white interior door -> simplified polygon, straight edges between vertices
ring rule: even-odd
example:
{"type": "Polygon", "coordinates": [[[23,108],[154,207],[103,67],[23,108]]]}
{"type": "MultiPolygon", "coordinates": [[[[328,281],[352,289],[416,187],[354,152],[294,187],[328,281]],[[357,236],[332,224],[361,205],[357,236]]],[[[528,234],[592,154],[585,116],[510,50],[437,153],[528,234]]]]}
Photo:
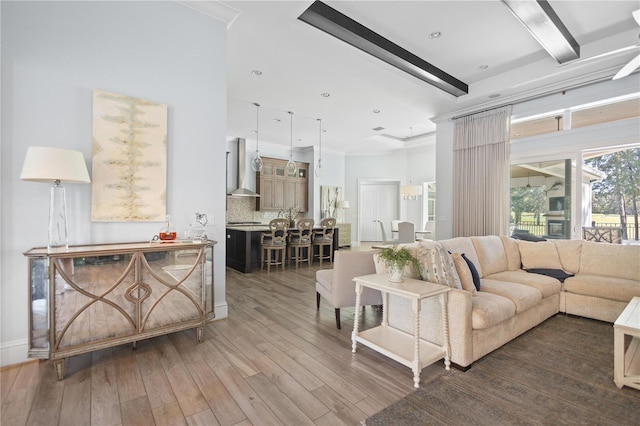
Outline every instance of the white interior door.
{"type": "Polygon", "coordinates": [[[360,182],[360,199],[359,206],[360,210],[359,221],[359,231],[360,241],[382,241],[382,237],[379,224],[375,221],[379,220],[383,222],[389,239],[391,234],[390,233],[391,221],[399,218],[399,181],[394,181],[380,182],[377,181],[373,182],[360,182]]]}

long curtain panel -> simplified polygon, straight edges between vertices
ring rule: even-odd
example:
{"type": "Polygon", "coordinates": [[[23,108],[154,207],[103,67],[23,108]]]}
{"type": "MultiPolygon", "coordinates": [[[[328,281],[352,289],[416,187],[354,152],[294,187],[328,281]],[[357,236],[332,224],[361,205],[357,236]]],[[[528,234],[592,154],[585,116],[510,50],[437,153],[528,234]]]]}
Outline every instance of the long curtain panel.
{"type": "Polygon", "coordinates": [[[510,127],[511,105],[456,119],[454,126],[454,172],[453,187],[454,191],[453,204],[453,237],[493,235],[505,235],[508,229],[510,209],[509,204],[510,136],[510,127]]]}

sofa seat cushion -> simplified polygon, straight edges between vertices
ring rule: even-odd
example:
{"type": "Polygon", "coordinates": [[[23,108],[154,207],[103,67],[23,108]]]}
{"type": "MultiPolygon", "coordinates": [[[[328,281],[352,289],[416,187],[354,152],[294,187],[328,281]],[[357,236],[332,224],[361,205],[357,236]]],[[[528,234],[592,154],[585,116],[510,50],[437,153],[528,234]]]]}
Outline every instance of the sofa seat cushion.
{"type": "Polygon", "coordinates": [[[640,296],[640,282],[633,280],[595,275],[583,274],[579,274],[564,281],[564,288],[567,292],[623,302],[628,302],[635,296],[640,296]]]}
{"type": "Polygon", "coordinates": [[[515,304],[507,298],[491,293],[481,291],[474,297],[472,297],[472,328],[475,330],[488,328],[514,316],[516,312],[515,304]]]}
{"type": "Polygon", "coordinates": [[[536,288],[541,292],[543,298],[549,297],[549,296],[560,292],[562,287],[560,281],[554,278],[539,274],[529,273],[523,270],[518,270],[514,271],[505,271],[485,277],[488,279],[500,281],[505,281],[522,284],[536,288]]]}
{"type": "Polygon", "coordinates": [[[481,279],[481,287],[482,291],[498,295],[506,298],[513,302],[516,308],[516,313],[521,313],[534,306],[542,300],[542,294],[540,290],[527,285],[504,281],[501,281],[489,279],[481,279]]]}
{"type": "Polygon", "coordinates": [[[316,283],[322,287],[326,291],[327,295],[332,293],[333,283],[333,269],[325,269],[316,271],[316,283]]]}

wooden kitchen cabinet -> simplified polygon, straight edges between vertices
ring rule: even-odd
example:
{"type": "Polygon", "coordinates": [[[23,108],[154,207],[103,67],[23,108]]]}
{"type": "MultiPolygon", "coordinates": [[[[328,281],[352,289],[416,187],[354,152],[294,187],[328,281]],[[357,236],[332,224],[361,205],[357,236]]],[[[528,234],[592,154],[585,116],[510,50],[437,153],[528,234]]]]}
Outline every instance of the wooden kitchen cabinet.
{"type": "Polygon", "coordinates": [[[52,359],[59,379],[64,378],[64,361],[67,357],[174,332],[194,328],[198,342],[202,341],[204,325],[214,318],[213,277],[213,253],[214,241],[178,241],[169,243],[152,242],[74,246],[64,249],[34,248],[25,253],[29,266],[29,357],[52,359]]]}
{"type": "Polygon", "coordinates": [[[296,174],[291,174],[286,170],[287,160],[283,160],[270,158],[263,158],[263,167],[261,171],[256,173],[256,189],[260,197],[256,199],[256,209],[262,211],[277,211],[294,207],[299,207],[302,212],[308,211],[308,163],[297,163],[296,174]]]}

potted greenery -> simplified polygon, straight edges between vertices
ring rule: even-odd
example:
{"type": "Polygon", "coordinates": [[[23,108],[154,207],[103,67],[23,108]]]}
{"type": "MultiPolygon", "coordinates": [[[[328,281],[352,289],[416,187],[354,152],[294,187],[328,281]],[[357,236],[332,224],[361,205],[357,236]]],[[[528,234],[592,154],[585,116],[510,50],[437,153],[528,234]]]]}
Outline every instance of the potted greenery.
{"type": "Polygon", "coordinates": [[[407,265],[412,264],[419,271],[419,265],[417,260],[406,247],[399,247],[394,245],[392,246],[386,247],[376,254],[379,260],[383,261],[390,276],[389,281],[394,282],[402,282],[403,280],[402,275],[403,271],[407,265]]]}

